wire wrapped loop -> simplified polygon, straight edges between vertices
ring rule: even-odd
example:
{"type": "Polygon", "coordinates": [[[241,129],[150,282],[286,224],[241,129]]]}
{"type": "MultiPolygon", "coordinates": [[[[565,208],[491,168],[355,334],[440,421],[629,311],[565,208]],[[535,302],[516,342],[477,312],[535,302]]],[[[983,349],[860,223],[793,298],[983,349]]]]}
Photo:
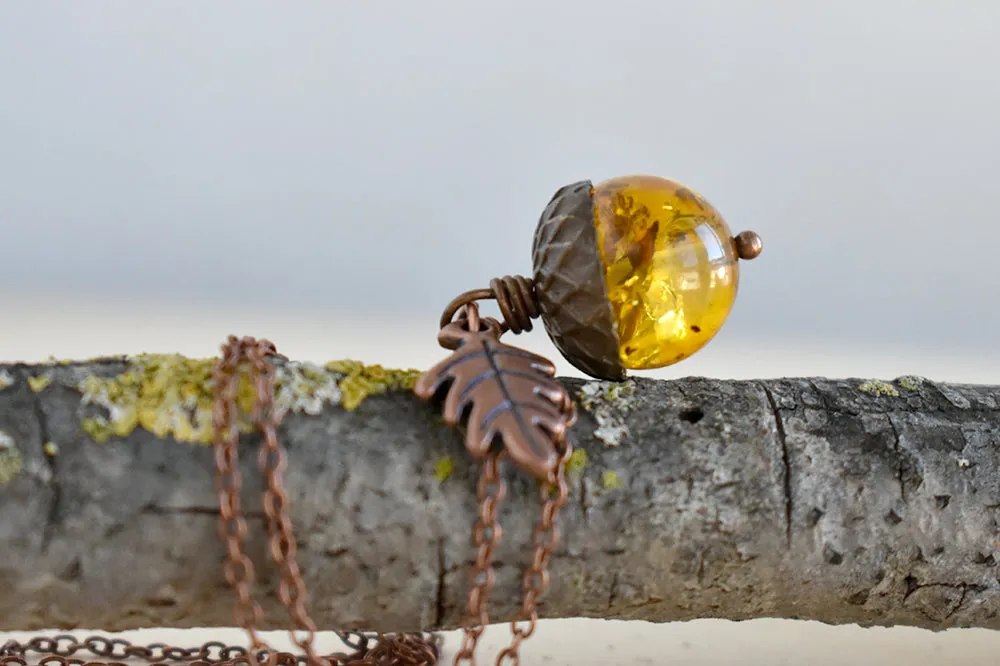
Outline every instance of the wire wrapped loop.
{"type": "Polygon", "coordinates": [[[531,331],[533,327],[532,320],[540,316],[540,311],[535,294],[533,280],[523,276],[503,276],[505,277],[491,279],[489,288],[468,291],[455,298],[445,309],[440,320],[440,326],[443,328],[452,321],[456,313],[466,305],[479,300],[492,299],[496,301],[501,312],[503,330],[518,334],[522,332],[531,331]]]}

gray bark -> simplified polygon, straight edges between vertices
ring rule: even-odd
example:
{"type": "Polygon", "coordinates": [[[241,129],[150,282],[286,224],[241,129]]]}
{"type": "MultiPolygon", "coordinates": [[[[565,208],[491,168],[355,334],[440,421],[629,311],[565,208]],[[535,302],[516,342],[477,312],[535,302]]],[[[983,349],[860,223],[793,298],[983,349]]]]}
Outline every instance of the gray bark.
{"type": "MultiPolygon", "coordinates": [[[[575,393],[597,390],[584,404],[572,433],[590,461],[572,477],[572,501],[561,516],[563,537],[552,564],[553,585],[542,607],[542,617],[593,617],[666,621],[709,617],[738,619],[777,617],[872,625],[1000,627],[997,522],[1000,505],[1000,387],[951,385],[905,378],[889,385],[804,378],[762,381],[629,380],[619,398],[605,396],[606,386],[565,379],[575,393]]],[[[0,630],[87,627],[116,630],[148,626],[230,626],[233,596],[222,580],[210,447],[158,438],[143,430],[103,443],[94,442],[80,427],[80,394],[72,387],[82,371],[106,377],[122,371],[122,363],[109,361],[76,367],[46,366],[53,382],[37,393],[24,380],[39,367],[0,366],[15,381],[0,393],[0,426],[23,456],[23,468],[0,489],[0,630]],[[43,443],[58,443],[57,456],[45,456],[43,443]]],[[[403,391],[369,398],[352,412],[335,405],[314,416],[289,414],[280,431],[289,452],[287,482],[313,616],[322,629],[358,627],[387,630],[451,628],[461,623],[473,550],[470,541],[477,467],[465,456],[459,435],[439,422],[432,408],[403,391]],[[454,474],[442,482],[435,478],[435,465],[449,456],[456,462],[454,474]]],[[[514,614],[538,505],[533,485],[510,469],[492,617],[500,621],[514,614]]],[[[254,436],[243,441],[244,507],[253,512],[249,549],[257,565],[267,628],[289,626],[275,594],[275,575],[265,558],[254,436]]]]}

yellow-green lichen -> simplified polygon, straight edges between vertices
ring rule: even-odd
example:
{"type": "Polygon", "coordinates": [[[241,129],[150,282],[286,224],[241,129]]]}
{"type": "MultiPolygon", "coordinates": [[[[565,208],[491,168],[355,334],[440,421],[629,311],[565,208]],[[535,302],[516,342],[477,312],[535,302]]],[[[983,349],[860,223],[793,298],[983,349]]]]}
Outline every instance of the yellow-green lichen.
{"type": "MultiPolygon", "coordinates": [[[[82,403],[102,408],[107,413],[82,419],[81,426],[95,440],[101,442],[113,437],[125,437],[138,426],[160,437],[172,437],[178,441],[211,444],[214,433],[212,409],[214,381],[211,374],[217,359],[193,359],[179,355],[147,354],[131,358],[124,373],[110,378],[89,376],[77,386],[83,396],[82,403]]],[[[336,404],[340,401],[339,376],[321,367],[306,363],[290,362],[277,366],[275,376],[275,409],[279,418],[287,412],[317,414],[325,404],[336,404]]],[[[237,382],[236,401],[240,411],[235,424],[241,431],[250,431],[248,415],[254,403],[255,395],[245,367],[241,367],[237,382]]]]}
{"type": "Polygon", "coordinates": [[[14,439],[4,431],[0,430],[0,487],[7,484],[23,469],[23,458],[20,452],[15,445],[14,439]]]}
{"type": "Polygon", "coordinates": [[[566,464],[566,468],[567,474],[581,474],[586,467],[589,461],[587,452],[583,449],[576,449],[570,456],[566,464]]]}
{"type": "MultiPolygon", "coordinates": [[[[125,437],[139,426],[159,437],[172,437],[179,441],[209,444],[213,441],[214,429],[212,414],[214,381],[212,375],[217,358],[196,359],[174,354],[145,354],[128,359],[125,371],[114,377],[88,376],[78,386],[83,404],[95,406],[101,411],[96,415],[87,414],[81,421],[82,428],[96,441],[103,442],[112,437],[125,437]]],[[[279,418],[290,412],[316,415],[327,405],[340,405],[352,411],[367,397],[393,390],[411,390],[420,372],[415,370],[395,370],[376,365],[367,366],[357,361],[334,361],[322,366],[301,362],[288,361],[277,365],[275,375],[275,409],[279,418]]],[[[239,413],[235,419],[237,428],[243,433],[251,430],[248,416],[256,397],[245,366],[241,366],[238,376],[236,398],[239,413]]]]}
{"type": "Polygon", "coordinates": [[[411,390],[421,373],[417,370],[386,369],[379,365],[365,365],[359,361],[349,360],[327,362],[326,367],[328,371],[342,375],[339,385],[341,394],[341,404],[343,408],[350,411],[355,409],[368,397],[396,390],[411,390]]]}
{"type": "Polygon", "coordinates": [[[884,396],[899,397],[899,391],[892,384],[877,380],[869,380],[859,385],[858,390],[877,397],[884,396]]]}
{"type": "Polygon", "coordinates": [[[43,450],[46,455],[53,457],[58,454],[58,448],[57,444],[51,441],[47,441],[43,446],[43,450]]]}
{"type": "MultiPolygon", "coordinates": [[[[60,359],[50,354],[44,364],[51,366],[68,366],[81,362],[78,360],[64,358],[60,359]]],[[[89,359],[90,361],[103,360],[107,359],[106,355],[105,357],[100,357],[89,359]]]]}
{"type": "Polygon", "coordinates": [[[601,480],[602,486],[606,490],[613,490],[622,488],[624,485],[616,472],[612,470],[605,470],[602,474],[601,480]]]}
{"type": "Polygon", "coordinates": [[[914,376],[902,376],[897,379],[898,384],[905,389],[913,391],[918,389],[925,381],[922,377],[914,376]]]}
{"type": "Polygon", "coordinates": [[[454,472],[455,466],[454,460],[449,455],[440,459],[435,463],[434,470],[434,476],[439,482],[443,482],[449,479],[454,472]]]}
{"type": "Polygon", "coordinates": [[[0,391],[4,390],[14,384],[15,380],[12,374],[5,370],[0,370],[0,391]]]}
{"type": "Polygon", "coordinates": [[[623,415],[630,410],[630,399],[635,389],[631,382],[592,381],[585,384],[580,388],[578,394],[580,403],[594,418],[598,425],[593,435],[609,446],[617,446],[628,436],[628,429],[623,415]]]}
{"type": "Polygon", "coordinates": [[[27,378],[27,382],[31,390],[36,393],[43,391],[48,387],[51,382],[51,377],[48,375],[42,374],[44,375],[32,376],[27,378]]]}

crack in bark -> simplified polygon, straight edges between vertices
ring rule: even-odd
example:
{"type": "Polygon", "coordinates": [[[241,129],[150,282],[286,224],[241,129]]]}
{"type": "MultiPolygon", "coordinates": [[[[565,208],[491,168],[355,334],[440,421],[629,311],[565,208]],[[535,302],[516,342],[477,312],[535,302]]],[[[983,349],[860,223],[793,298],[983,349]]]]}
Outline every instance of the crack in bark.
{"type": "Polygon", "coordinates": [[[964,603],[970,589],[969,585],[965,583],[961,583],[961,593],[960,597],[954,606],[946,615],[944,619],[947,620],[951,618],[961,608],[964,603]]]}
{"type": "Polygon", "coordinates": [[[783,477],[782,482],[785,505],[786,539],[787,545],[790,549],[792,542],[792,523],[793,505],[791,481],[791,468],[784,425],[779,409],[770,388],[762,382],[760,385],[770,406],[775,422],[778,442],[781,448],[783,467],[783,477]]]}
{"type": "Polygon", "coordinates": [[[434,626],[442,626],[445,615],[446,587],[446,577],[448,570],[445,557],[445,540],[442,538],[438,540],[437,550],[438,566],[438,573],[435,597],[435,607],[434,626]]]}
{"type": "Polygon", "coordinates": [[[618,590],[620,574],[619,571],[615,571],[613,574],[610,586],[607,606],[610,610],[614,605],[617,599],[618,590]]]}
{"type": "Polygon", "coordinates": [[[40,441],[44,460],[48,467],[50,474],[48,483],[52,493],[52,497],[47,511],[46,522],[42,530],[41,549],[41,554],[47,554],[54,536],[55,531],[60,521],[62,505],[62,489],[59,474],[59,466],[55,456],[46,451],[46,446],[50,441],[50,433],[47,416],[42,403],[40,394],[32,390],[28,384],[29,373],[22,369],[19,373],[32,396],[32,410],[38,424],[40,441]]]}
{"type": "Polygon", "coordinates": [[[970,591],[982,591],[982,586],[965,582],[955,583],[943,583],[939,582],[931,583],[920,583],[912,582],[908,586],[903,598],[904,602],[908,599],[915,593],[920,590],[932,588],[942,588],[956,590],[960,592],[959,598],[952,604],[943,617],[935,617],[922,608],[916,608],[917,612],[921,613],[926,618],[935,622],[944,622],[950,619],[960,610],[966,599],[970,591]]]}
{"type": "MultiPolygon", "coordinates": [[[[201,515],[215,517],[220,516],[221,512],[218,507],[195,506],[187,507],[166,507],[150,504],[142,507],[140,512],[145,515],[201,515]]],[[[260,510],[241,510],[242,515],[248,519],[265,519],[265,513],[260,510]]]]}
{"type": "Polygon", "coordinates": [[[904,476],[904,465],[902,455],[900,434],[891,415],[886,414],[886,418],[894,436],[894,448],[897,458],[897,477],[900,488],[900,499],[905,502],[906,500],[906,492],[904,476]]]}

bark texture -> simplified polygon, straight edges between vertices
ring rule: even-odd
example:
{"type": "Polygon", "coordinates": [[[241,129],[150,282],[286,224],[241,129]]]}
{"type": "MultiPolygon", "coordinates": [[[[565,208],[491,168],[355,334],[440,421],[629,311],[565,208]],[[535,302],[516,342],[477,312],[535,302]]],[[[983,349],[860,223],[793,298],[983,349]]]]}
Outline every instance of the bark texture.
{"type": "MultiPolygon", "coordinates": [[[[542,607],[543,617],[596,617],[664,621],[711,617],[737,619],[779,617],[871,625],[1000,627],[997,522],[1000,511],[1000,387],[948,385],[908,377],[891,383],[801,378],[761,381],[724,381],[690,378],[673,381],[632,380],[620,385],[564,380],[582,404],[573,437],[588,459],[576,458],[571,502],[562,515],[563,538],[552,564],[553,585],[542,607]]],[[[18,452],[20,472],[9,466],[0,494],[0,629],[230,626],[233,596],[222,580],[211,447],[156,437],[144,429],[98,444],[80,426],[88,407],[75,387],[82,373],[106,378],[124,370],[119,360],[72,366],[1,366],[0,427],[8,460],[18,452]],[[26,381],[44,369],[45,387],[26,381]]],[[[440,424],[433,409],[402,390],[368,398],[352,410],[330,405],[316,415],[289,414],[279,433],[290,453],[286,476],[313,616],[321,628],[424,629],[451,628],[463,621],[478,468],[465,455],[459,434],[440,424]]],[[[497,621],[511,617],[519,602],[521,570],[530,557],[531,532],[539,511],[535,486],[510,469],[492,615],[497,621]]],[[[267,628],[289,626],[276,596],[274,570],[266,563],[253,435],[243,440],[244,506],[252,514],[249,550],[257,564],[267,628]]]]}

